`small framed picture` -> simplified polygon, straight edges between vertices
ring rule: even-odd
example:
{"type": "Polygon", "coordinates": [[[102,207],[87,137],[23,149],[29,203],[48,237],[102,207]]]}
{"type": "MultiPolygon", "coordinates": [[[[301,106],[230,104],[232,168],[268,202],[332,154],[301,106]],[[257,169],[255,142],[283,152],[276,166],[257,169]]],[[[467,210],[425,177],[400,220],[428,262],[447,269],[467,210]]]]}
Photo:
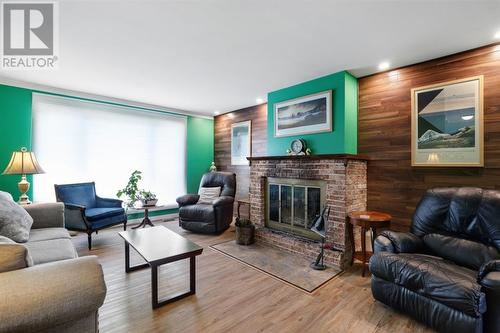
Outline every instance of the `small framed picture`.
{"type": "Polygon", "coordinates": [[[322,92],[290,100],[274,104],[274,137],[282,137],[300,135],[332,131],[332,90],[322,92]]]}
{"type": "Polygon", "coordinates": [[[249,165],[249,160],[248,162],[247,157],[251,156],[251,121],[246,121],[242,122],[231,124],[231,165],[249,165]]]}
{"type": "Polygon", "coordinates": [[[483,76],[477,76],[423,87],[415,88],[411,90],[412,118],[412,131],[411,135],[412,147],[412,166],[451,167],[480,167],[484,166],[483,148],[484,144],[483,123],[483,76]]]}

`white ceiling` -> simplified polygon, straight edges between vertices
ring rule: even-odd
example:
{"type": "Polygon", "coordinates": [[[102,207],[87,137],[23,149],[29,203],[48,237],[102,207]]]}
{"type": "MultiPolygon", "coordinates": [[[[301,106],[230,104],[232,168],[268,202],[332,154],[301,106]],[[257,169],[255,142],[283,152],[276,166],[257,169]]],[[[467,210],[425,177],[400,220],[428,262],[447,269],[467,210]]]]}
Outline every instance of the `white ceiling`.
{"type": "Polygon", "coordinates": [[[376,72],[378,63],[389,60],[392,68],[422,61],[496,42],[493,35],[500,30],[500,1],[426,1],[422,0],[382,1],[264,0],[90,1],[60,0],[60,46],[59,69],[55,71],[0,71],[0,78],[21,81],[191,111],[211,116],[215,110],[225,112],[256,104],[256,97],[266,98],[267,92],[345,69],[357,76],[363,76],[376,72]]]}

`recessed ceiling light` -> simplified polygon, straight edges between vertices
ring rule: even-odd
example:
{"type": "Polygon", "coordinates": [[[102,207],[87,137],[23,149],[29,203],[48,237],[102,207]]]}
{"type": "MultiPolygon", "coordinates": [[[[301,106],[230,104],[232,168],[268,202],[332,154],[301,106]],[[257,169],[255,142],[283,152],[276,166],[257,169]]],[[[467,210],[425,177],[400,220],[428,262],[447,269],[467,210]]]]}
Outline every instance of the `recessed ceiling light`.
{"type": "Polygon", "coordinates": [[[500,39],[500,31],[497,31],[494,36],[495,39],[500,39]]]}
{"type": "Polygon", "coordinates": [[[467,121],[473,119],[474,117],[474,115],[462,115],[461,117],[462,119],[467,121]]]}
{"type": "Polygon", "coordinates": [[[214,111],[214,115],[218,115],[221,113],[218,111],[214,111]]]}
{"type": "Polygon", "coordinates": [[[258,104],[262,104],[264,102],[262,98],[258,97],[256,100],[257,105],[258,104]]]}
{"type": "Polygon", "coordinates": [[[379,70],[385,70],[389,68],[390,66],[389,62],[383,62],[378,65],[379,70]]]}

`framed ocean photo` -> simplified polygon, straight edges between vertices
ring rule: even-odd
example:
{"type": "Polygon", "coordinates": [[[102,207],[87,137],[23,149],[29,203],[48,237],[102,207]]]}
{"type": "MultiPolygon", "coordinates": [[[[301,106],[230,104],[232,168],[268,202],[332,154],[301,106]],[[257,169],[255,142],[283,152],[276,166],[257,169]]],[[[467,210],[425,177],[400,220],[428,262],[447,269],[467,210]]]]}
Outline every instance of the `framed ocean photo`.
{"type": "Polygon", "coordinates": [[[484,167],[483,148],[484,142],[483,125],[483,76],[477,76],[423,87],[415,88],[411,90],[412,116],[412,131],[411,135],[412,153],[412,166],[465,167],[484,167]]]}
{"type": "Polygon", "coordinates": [[[251,156],[251,121],[246,121],[242,122],[231,124],[231,165],[249,165],[249,160],[248,162],[247,157],[251,156]]]}
{"type": "Polygon", "coordinates": [[[322,92],[290,100],[274,104],[274,137],[282,137],[291,136],[332,131],[332,90],[322,92]]]}

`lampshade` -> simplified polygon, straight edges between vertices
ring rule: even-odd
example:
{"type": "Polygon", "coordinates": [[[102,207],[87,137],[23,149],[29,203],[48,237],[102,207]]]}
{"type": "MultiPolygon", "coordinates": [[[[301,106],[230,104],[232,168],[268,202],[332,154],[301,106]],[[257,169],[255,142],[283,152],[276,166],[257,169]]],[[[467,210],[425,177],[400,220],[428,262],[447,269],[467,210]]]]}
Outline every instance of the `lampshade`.
{"type": "Polygon", "coordinates": [[[23,175],[28,174],[37,174],[44,173],[43,169],[39,165],[35,156],[33,152],[29,152],[24,146],[20,151],[16,151],[12,153],[12,156],[10,161],[3,173],[7,175],[19,174],[23,175]]]}

